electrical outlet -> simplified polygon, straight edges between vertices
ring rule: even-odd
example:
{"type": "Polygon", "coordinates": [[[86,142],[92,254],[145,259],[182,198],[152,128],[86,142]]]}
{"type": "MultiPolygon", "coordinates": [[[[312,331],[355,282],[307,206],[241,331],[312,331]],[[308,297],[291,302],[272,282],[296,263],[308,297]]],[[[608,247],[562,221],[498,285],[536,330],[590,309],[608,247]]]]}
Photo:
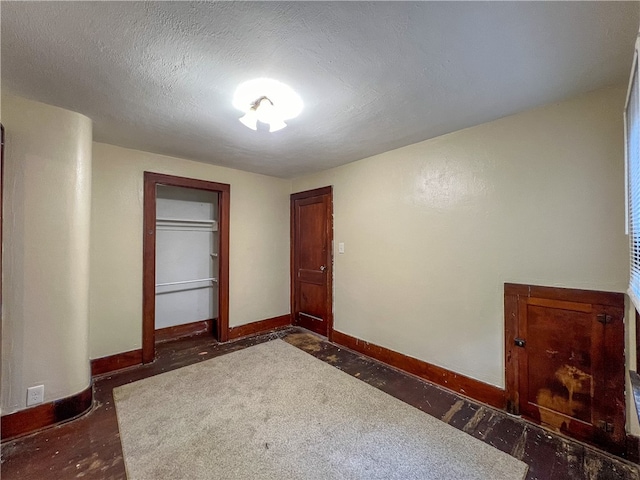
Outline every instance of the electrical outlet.
{"type": "Polygon", "coordinates": [[[44,398],[44,385],[40,385],[36,386],[27,388],[27,406],[37,405],[42,403],[44,398]]]}

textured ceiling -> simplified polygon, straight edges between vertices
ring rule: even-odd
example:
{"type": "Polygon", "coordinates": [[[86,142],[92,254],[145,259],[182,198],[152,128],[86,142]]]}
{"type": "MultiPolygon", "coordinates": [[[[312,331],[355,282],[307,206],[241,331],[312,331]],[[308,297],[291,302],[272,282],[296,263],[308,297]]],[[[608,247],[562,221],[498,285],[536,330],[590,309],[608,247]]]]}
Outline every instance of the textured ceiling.
{"type": "Polygon", "coordinates": [[[271,175],[291,177],[332,167],[626,80],[630,69],[640,10],[638,2],[332,2],[234,2],[194,3],[179,2],[1,2],[2,86],[10,92],[86,114],[94,121],[95,140],[271,175]],[[232,107],[233,92],[239,83],[262,75],[288,83],[305,101],[303,113],[280,132],[251,131],[236,120],[241,114],[232,107]]]}

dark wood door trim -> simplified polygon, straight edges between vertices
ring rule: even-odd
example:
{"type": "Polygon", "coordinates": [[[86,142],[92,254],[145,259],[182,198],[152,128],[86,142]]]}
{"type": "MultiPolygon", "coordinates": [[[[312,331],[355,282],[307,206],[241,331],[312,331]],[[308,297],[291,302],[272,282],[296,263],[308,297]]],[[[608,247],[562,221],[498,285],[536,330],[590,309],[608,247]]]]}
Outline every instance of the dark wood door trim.
{"type": "Polygon", "coordinates": [[[635,322],[636,334],[635,338],[636,352],[636,372],[640,371],[640,313],[634,307],[635,315],[635,322]]]}
{"type": "Polygon", "coordinates": [[[598,291],[575,289],[560,287],[554,287],[531,285],[504,283],[504,289],[505,295],[536,298],[541,299],[564,301],[578,303],[619,307],[624,305],[624,293],[598,291]]]}
{"type": "MultiPolygon", "coordinates": [[[[3,243],[3,232],[2,228],[3,220],[3,197],[4,191],[3,187],[4,169],[4,155],[5,137],[5,133],[4,126],[0,123],[0,246],[4,244],[3,243]]],[[[0,306],[2,305],[2,264],[3,266],[2,257],[2,248],[0,247],[0,306]]],[[[0,307],[0,320],[2,318],[1,309],[0,307]]]]}
{"type": "Polygon", "coordinates": [[[327,186],[311,190],[291,194],[290,199],[290,276],[291,290],[290,294],[291,316],[292,325],[297,323],[296,314],[295,277],[295,201],[325,195],[329,195],[329,200],[328,204],[326,232],[329,246],[327,253],[326,263],[327,267],[327,293],[326,297],[327,325],[327,330],[326,334],[329,341],[332,341],[333,333],[333,224],[333,186],[327,186]]]}
{"type": "Polygon", "coordinates": [[[144,172],[143,264],[143,324],[142,357],[143,363],[149,363],[153,361],[155,356],[155,267],[156,245],[156,185],[162,185],[180,187],[217,192],[218,196],[219,262],[218,289],[218,324],[216,329],[219,342],[224,342],[228,340],[229,330],[229,232],[230,210],[230,185],[226,184],[150,172],[144,172]]]}
{"type": "Polygon", "coordinates": [[[606,380],[597,386],[598,391],[594,398],[596,419],[603,418],[615,425],[615,434],[596,431],[591,438],[580,438],[591,442],[615,454],[619,454],[626,448],[624,444],[625,436],[624,428],[626,411],[624,393],[625,386],[624,345],[624,294],[616,292],[608,292],[514,284],[504,284],[505,331],[505,370],[507,409],[510,413],[521,414],[521,401],[519,392],[523,390],[519,378],[519,372],[525,361],[525,354],[522,348],[515,345],[515,338],[527,339],[527,335],[525,321],[529,306],[543,306],[590,313],[601,313],[609,317],[601,324],[595,322],[594,335],[602,339],[603,357],[601,364],[594,365],[596,374],[606,380]]]}

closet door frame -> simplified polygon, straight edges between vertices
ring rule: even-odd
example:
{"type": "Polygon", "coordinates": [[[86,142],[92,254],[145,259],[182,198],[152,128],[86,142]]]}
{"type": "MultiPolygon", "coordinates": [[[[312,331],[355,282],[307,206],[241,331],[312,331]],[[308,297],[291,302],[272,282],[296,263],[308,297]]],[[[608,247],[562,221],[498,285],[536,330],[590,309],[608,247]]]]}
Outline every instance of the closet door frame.
{"type": "Polygon", "coordinates": [[[218,315],[216,332],[218,341],[223,342],[228,341],[229,333],[229,229],[230,207],[230,185],[226,184],[144,171],[144,175],[143,230],[143,308],[142,331],[142,357],[143,363],[153,362],[155,358],[155,292],[156,274],[155,270],[156,260],[156,190],[157,185],[180,187],[209,191],[218,193],[218,233],[219,237],[218,288],[218,315]]]}

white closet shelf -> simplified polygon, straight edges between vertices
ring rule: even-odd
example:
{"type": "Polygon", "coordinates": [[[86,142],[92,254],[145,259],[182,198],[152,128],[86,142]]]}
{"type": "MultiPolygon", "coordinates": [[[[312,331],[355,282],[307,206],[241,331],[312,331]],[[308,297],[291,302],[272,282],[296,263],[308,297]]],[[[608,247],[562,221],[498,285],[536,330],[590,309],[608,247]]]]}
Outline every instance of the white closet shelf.
{"type": "Polygon", "coordinates": [[[198,283],[208,281],[217,282],[217,278],[213,277],[209,278],[205,278],[201,279],[191,280],[172,282],[161,283],[154,285],[157,287],[176,285],[195,283],[198,283]]]}
{"type": "Polygon", "coordinates": [[[171,218],[156,218],[157,223],[158,222],[167,222],[190,223],[199,223],[214,224],[218,223],[214,220],[208,219],[193,219],[171,218]]]}
{"type": "Polygon", "coordinates": [[[156,218],[156,226],[158,230],[203,231],[218,231],[218,223],[214,220],[207,220],[171,218],[156,218]]]}

